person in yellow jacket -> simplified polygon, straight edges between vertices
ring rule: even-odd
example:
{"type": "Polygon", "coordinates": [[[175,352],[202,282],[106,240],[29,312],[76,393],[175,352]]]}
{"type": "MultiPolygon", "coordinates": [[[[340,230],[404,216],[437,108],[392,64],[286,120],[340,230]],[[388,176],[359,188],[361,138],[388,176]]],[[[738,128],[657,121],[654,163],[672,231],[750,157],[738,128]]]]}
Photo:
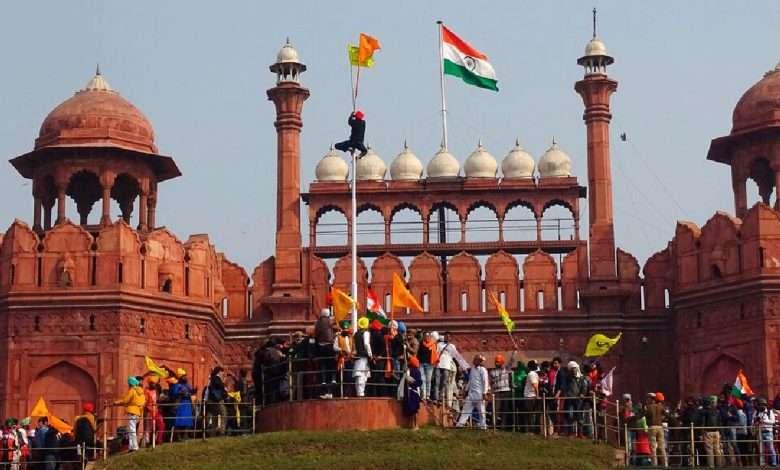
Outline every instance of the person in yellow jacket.
{"type": "Polygon", "coordinates": [[[145,398],[144,393],[140,385],[140,381],[134,376],[129,376],[128,381],[129,389],[122,399],[115,401],[114,404],[118,406],[124,406],[128,416],[128,450],[131,452],[138,450],[138,443],[137,430],[138,422],[145,404],[145,398]]]}

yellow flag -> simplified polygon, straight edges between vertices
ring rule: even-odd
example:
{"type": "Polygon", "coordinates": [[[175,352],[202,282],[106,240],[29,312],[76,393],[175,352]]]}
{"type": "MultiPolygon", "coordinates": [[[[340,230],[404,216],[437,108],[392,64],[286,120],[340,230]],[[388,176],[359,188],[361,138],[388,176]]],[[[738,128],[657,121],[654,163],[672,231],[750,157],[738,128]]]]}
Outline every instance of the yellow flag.
{"type": "Polygon", "coordinates": [[[585,357],[597,357],[606,354],[620,339],[623,333],[619,333],[616,337],[610,338],[602,334],[594,334],[588,341],[585,352],[585,357]]]}
{"type": "Polygon", "coordinates": [[[157,366],[155,362],[149,357],[145,355],[145,363],[148,370],[149,371],[162,378],[167,378],[169,375],[168,371],[157,366]]]}
{"type": "Polygon", "coordinates": [[[374,58],[370,57],[364,61],[361,62],[359,59],[359,46],[351,45],[347,46],[348,53],[348,57],[349,61],[352,66],[358,66],[364,68],[372,68],[374,65],[374,58]]]}
{"type": "Polygon", "coordinates": [[[352,309],[353,304],[357,306],[357,302],[341,290],[337,288],[333,288],[331,292],[332,296],[333,309],[334,313],[334,318],[336,322],[340,322],[348,316],[352,309]]]}
{"type": "Polygon", "coordinates": [[[48,409],[42,397],[41,396],[28,416],[32,417],[44,417],[49,415],[48,409]]]}
{"type": "Polygon", "coordinates": [[[365,33],[361,33],[359,39],[359,45],[358,58],[359,62],[364,62],[371,58],[375,50],[381,49],[381,45],[378,39],[365,33]]]}
{"type": "Polygon", "coordinates": [[[489,292],[489,298],[491,302],[496,308],[501,319],[508,332],[512,332],[515,326],[508,313],[504,306],[500,303],[493,292],[489,292]]]}
{"type": "Polygon", "coordinates": [[[396,307],[407,308],[412,308],[420,312],[424,311],[412,294],[406,287],[403,280],[399,277],[397,273],[393,273],[392,298],[392,305],[391,314],[395,309],[396,307]]]}
{"type": "Polygon", "coordinates": [[[72,426],[53,415],[49,413],[48,418],[50,426],[57,430],[58,432],[63,433],[68,433],[73,430],[73,426],[72,426]]]}

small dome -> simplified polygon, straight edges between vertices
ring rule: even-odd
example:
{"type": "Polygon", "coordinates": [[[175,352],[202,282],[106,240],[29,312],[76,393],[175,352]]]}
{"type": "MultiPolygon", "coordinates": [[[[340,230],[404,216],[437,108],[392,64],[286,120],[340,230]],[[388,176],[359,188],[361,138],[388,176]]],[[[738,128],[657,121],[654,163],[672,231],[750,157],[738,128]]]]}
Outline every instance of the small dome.
{"type": "Polygon", "coordinates": [[[503,159],[501,166],[504,179],[525,179],[533,177],[535,166],[535,162],[532,156],[520,146],[519,141],[516,141],[515,145],[503,159]]]}
{"type": "Polygon", "coordinates": [[[276,63],[301,63],[300,58],[298,52],[290,43],[289,37],[284,45],[277,54],[276,63]]]}
{"type": "Polygon", "coordinates": [[[349,167],[347,163],[331,145],[330,149],[323,157],[317,165],[315,170],[316,180],[322,182],[343,182],[347,180],[349,175],[349,167]]]}
{"type": "Polygon", "coordinates": [[[735,107],[733,113],[732,134],[745,131],[755,130],[760,128],[780,125],[780,63],[774,69],[766,73],[764,77],[744,93],[735,107]]]}
{"type": "Polygon", "coordinates": [[[539,158],[538,169],[541,178],[554,177],[567,177],[571,176],[571,160],[569,156],[560,149],[556,142],[553,142],[552,146],[539,158]]]}
{"type": "Polygon", "coordinates": [[[156,154],[158,150],[154,143],[154,131],[151,124],[141,111],[111,88],[99,71],[95,75],[82,90],[53,109],[44,120],[40,128],[39,135],[35,142],[35,150],[50,147],[71,147],[75,146],[90,147],[115,147],[156,154]]]}
{"type": "Polygon", "coordinates": [[[368,147],[368,153],[357,161],[357,171],[356,173],[358,181],[383,181],[386,171],[386,166],[382,159],[375,153],[371,147],[368,147]]]}
{"type": "Polygon", "coordinates": [[[442,146],[439,150],[427,165],[427,174],[428,178],[455,178],[459,176],[460,169],[460,165],[457,159],[442,146]]]}
{"type": "Polygon", "coordinates": [[[466,178],[496,178],[498,166],[496,159],[483,147],[481,141],[480,141],[477,148],[467,159],[464,164],[464,170],[466,178]]]}
{"type": "Polygon", "coordinates": [[[585,51],[585,56],[608,56],[607,50],[604,43],[600,39],[593,37],[586,46],[585,51]]]}
{"type": "Polygon", "coordinates": [[[405,141],[403,151],[398,154],[391,164],[390,170],[391,180],[408,180],[415,181],[421,179],[423,172],[423,166],[420,160],[410,150],[405,141]]]}

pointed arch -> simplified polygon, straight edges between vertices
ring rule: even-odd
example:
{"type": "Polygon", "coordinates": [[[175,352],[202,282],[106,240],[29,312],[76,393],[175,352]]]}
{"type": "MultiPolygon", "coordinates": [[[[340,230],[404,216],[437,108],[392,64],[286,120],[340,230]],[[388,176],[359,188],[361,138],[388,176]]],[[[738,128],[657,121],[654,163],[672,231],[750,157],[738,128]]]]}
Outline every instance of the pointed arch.
{"type": "Polygon", "coordinates": [[[97,399],[97,385],[93,376],[82,368],[68,361],[59,361],[38,373],[28,387],[27,400],[30,407],[41,397],[45,399],[50,412],[57,416],[70,418],[79,414],[84,403],[90,402],[95,403],[97,399]]]}

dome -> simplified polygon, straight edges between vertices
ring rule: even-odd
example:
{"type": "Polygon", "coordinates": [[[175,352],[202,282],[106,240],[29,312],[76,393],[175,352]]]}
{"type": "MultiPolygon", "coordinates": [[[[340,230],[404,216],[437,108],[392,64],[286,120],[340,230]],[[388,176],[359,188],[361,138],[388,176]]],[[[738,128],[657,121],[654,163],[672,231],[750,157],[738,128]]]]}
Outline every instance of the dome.
{"type": "Polygon", "coordinates": [[[485,149],[480,141],[477,148],[466,160],[464,164],[464,173],[467,178],[496,178],[498,166],[496,159],[489,153],[485,149]]]}
{"type": "Polygon", "coordinates": [[[520,146],[519,141],[515,141],[515,145],[503,159],[501,166],[504,179],[513,179],[532,178],[535,167],[535,162],[532,156],[520,146]]]}
{"type": "Polygon", "coordinates": [[[386,166],[382,159],[376,154],[369,145],[367,154],[357,161],[357,171],[356,173],[358,181],[383,181],[386,171],[386,166]]]}
{"type": "Polygon", "coordinates": [[[147,153],[158,153],[157,148],[154,143],[154,132],[151,124],[143,114],[133,105],[111,89],[104,77],[99,72],[88,82],[85,88],[53,109],[44,120],[35,143],[35,150],[51,147],[117,147],[147,153]]]}
{"type": "Polygon", "coordinates": [[[585,51],[585,56],[608,56],[607,50],[604,43],[600,39],[593,37],[586,46],[585,51]]]}
{"type": "Polygon", "coordinates": [[[390,170],[391,180],[408,180],[415,181],[421,179],[423,172],[423,166],[420,160],[410,150],[406,142],[405,141],[403,151],[398,154],[391,164],[390,170]]]}
{"type": "Polygon", "coordinates": [[[567,177],[571,176],[571,160],[569,156],[560,149],[556,142],[553,142],[552,146],[539,158],[538,169],[541,178],[554,177],[567,177]]]}
{"type": "Polygon", "coordinates": [[[286,42],[277,54],[277,58],[276,63],[301,63],[300,58],[298,52],[290,43],[289,37],[286,42]]]}
{"type": "Polygon", "coordinates": [[[460,169],[460,165],[457,159],[442,146],[439,150],[427,165],[427,174],[428,178],[455,178],[459,176],[460,169]]]}
{"type": "Polygon", "coordinates": [[[780,63],[771,71],[766,73],[764,77],[744,93],[734,109],[733,114],[732,134],[747,131],[755,130],[760,128],[780,125],[780,63]]]}
{"type": "Polygon", "coordinates": [[[343,182],[347,180],[349,175],[349,167],[347,163],[331,145],[329,151],[323,157],[317,165],[315,170],[316,180],[320,182],[343,182]]]}

